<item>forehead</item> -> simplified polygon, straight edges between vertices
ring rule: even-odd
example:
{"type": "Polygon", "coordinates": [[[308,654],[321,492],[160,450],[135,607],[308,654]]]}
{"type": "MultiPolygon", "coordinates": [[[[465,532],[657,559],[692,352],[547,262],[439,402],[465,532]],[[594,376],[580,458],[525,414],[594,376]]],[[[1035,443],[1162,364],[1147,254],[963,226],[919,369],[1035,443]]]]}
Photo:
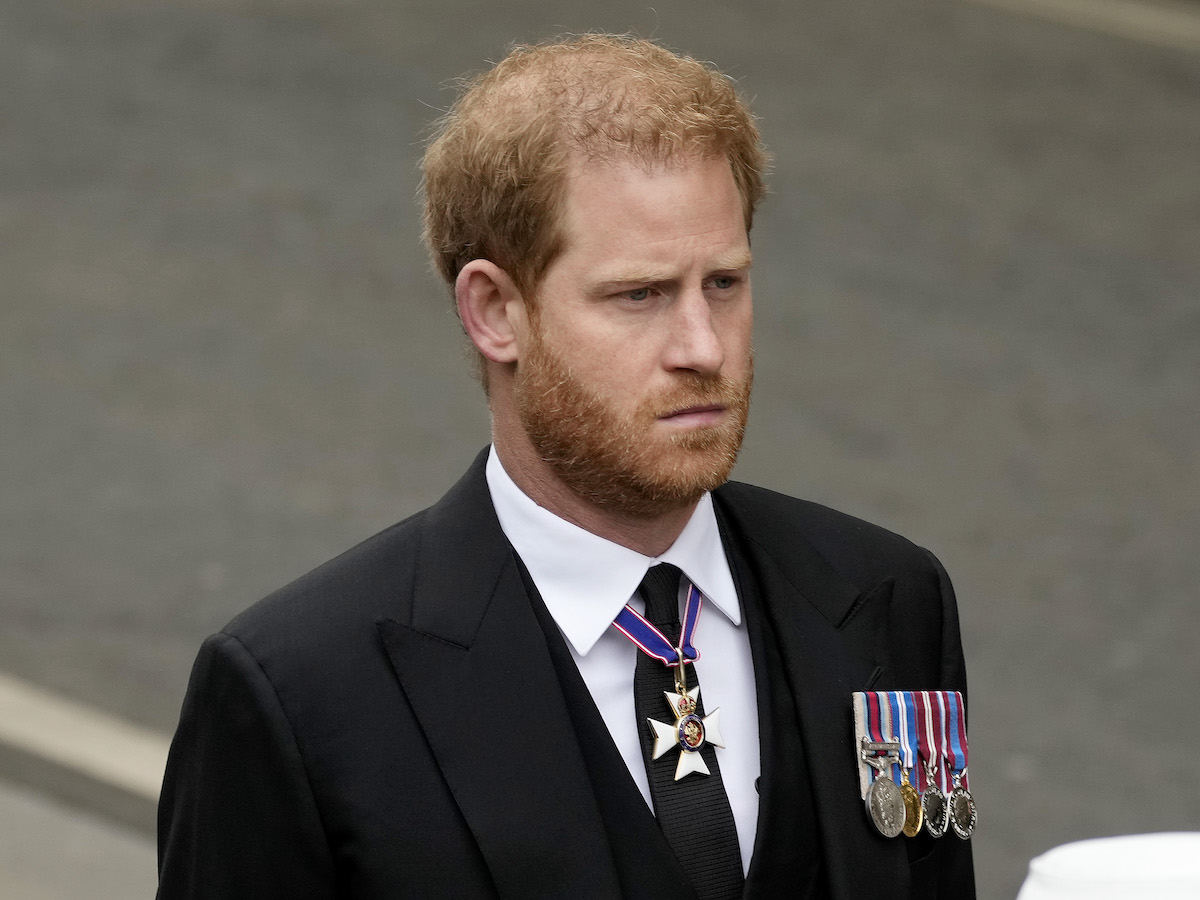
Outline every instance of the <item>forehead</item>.
{"type": "Polygon", "coordinates": [[[720,157],[692,156],[677,160],[647,162],[626,157],[613,160],[574,160],[569,169],[561,219],[565,256],[589,256],[592,263],[618,266],[659,261],[679,265],[691,263],[739,268],[748,263],[748,243],[740,196],[728,161],[720,157]]]}

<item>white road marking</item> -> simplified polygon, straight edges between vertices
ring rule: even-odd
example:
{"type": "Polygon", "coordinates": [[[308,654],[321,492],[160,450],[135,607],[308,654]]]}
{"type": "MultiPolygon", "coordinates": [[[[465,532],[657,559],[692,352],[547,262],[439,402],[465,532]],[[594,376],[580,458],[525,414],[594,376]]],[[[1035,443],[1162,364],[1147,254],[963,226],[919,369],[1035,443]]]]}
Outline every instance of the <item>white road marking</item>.
{"type": "Polygon", "coordinates": [[[165,736],[117,718],[7,675],[0,674],[0,742],[77,771],[102,782],[157,802],[170,742],[165,736]]]}
{"type": "Polygon", "coordinates": [[[1052,20],[1070,26],[1090,29],[1144,42],[1195,51],[1200,50],[1200,12],[1195,3],[1182,0],[1058,0],[970,0],[973,2],[1021,14],[1052,20]]]}

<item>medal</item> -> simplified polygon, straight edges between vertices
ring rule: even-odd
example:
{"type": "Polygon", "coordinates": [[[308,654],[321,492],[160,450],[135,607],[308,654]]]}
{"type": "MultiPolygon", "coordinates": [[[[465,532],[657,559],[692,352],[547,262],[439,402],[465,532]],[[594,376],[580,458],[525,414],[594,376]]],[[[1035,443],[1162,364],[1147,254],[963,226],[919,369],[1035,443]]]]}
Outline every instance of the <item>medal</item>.
{"type": "Polygon", "coordinates": [[[973,797],[969,791],[962,785],[962,778],[965,774],[965,769],[954,776],[954,786],[948,800],[950,824],[956,836],[965,841],[970,838],[977,824],[977,812],[973,797]]]}
{"type": "Polygon", "coordinates": [[[900,789],[891,778],[888,769],[898,761],[898,745],[895,741],[873,742],[864,738],[862,744],[862,759],[877,772],[867,790],[865,801],[866,811],[874,826],[884,837],[893,838],[900,834],[904,826],[906,815],[905,802],[900,789]],[[879,756],[881,750],[885,755],[879,756]]]}
{"type": "Polygon", "coordinates": [[[699,715],[699,685],[688,691],[685,664],[700,657],[691,642],[702,606],[702,596],[694,585],[689,585],[678,646],[674,646],[657,628],[627,604],[614,620],[613,625],[634,643],[639,650],[673,668],[676,692],[663,692],[674,718],[673,725],[646,717],[655,739],[651,758],[657,760],[676,746],[680,750],[674,780],[679,780],[691,773],[709,775],[710,771],[700,752],[705,743],[724,750],[724,744],[719,725],[719,708],[704,716],[699,715]]]}
{"type": "Polygon", "coordinates": [[[678,781],[690,773],[709,775],[710,771],[699,751],[706,741],[716,747],[723,749],[724,745],[719,728],[719,708],[703,718],[697,714],[700,686],[688,691],[686,687],[686,674],[683,666],[678,666],[675,673],[677,692],[663,692],[676,718],[673,725],[647,718],[654,733],[655,741],[652,756],[656,760],[677,746],[680,750],[674,780],[678,781]]]}
{"type": "Polygon", "coordinates": [[[961,706],[961,695],[956,692],[947,696],[947,704],[949,708],[949,718],[948,729],[950,737],[950,748],[952,756],[948,763],[951,768],[953,786],[948,799],[951,827],[957,837],[966,840],[970,838],[977,824],[977,812],[974,800],[965,783],[967,772],[967,746],[965,736],[965,724],[961,706]]]}
{"type": "Polygon", "coordinates": [[[946,796],[936,782],[931,780],[922,797],[922,807],[926,831],[934,838],[940,838],[946,833],[949,819],[949,809],[946,796]]]}
{"type": "Polygon", "coordinates": [[[924,735],[924,740],[918,744],[919,754],[925,759],[925,788],[922,798],[922,806],[925,828],[932,838],[941,838],[949,827],[949,809],[946,796],[937,781],[939,752],[937,739],[934,729],[935,718],[933,714],[930,692],[920,692],[921,703],[918,709],[918,715],[923,714],[924,725],[920,733],[924,735]]]}
{"type": "Polygon", "coordinates": [[[922,827],[924,815],[919,790],[911,783],[909,773],[913,771],[914,761],[913,747],[917,745],[916,721],[915,710],[912,706],[912,694],[895,691],[888,694],[891,708],[894,730],[899,739],[901,760],[901,780],[900,790],[905,810],[905,816],[902,832],[906,837],[915,837],[922,827]]]}
{"type": "Polygon", "coordinates": [[[891,737],[890,708],[886,694],[879,692],[866,692],[862,695],[866,734],[860,741],[860,757],[874,772],[864,797],[866,811],[877,831],[885,837],[894,838],[901,833],[906,819],[905,803],[901,790],[892,776],[892,769],[900,761],[900,743],[891,737]]]}
{"type": "Polygon", "coordinates": [[[901,793],[905,809],[905,818],[902,830],[903,834],[908,837],[914,837],[919,833],[923,824],[924,816],[921,796],[917,789],[910,782],[907,768],[902,775],[901,793]]]}

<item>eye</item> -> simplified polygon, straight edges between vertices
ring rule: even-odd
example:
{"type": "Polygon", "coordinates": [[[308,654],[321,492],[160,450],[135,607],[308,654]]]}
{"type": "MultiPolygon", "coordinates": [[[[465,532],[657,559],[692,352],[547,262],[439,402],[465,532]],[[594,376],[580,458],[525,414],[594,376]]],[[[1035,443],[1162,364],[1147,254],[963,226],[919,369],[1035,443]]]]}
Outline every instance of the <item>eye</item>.
{"type": "Polygon", "coordinates": [[[631,290],[626,292],[626,297],[635,302],[642,302],[650,298],[651,289],[646,287],[631,290]]]}
{"type": "Polygon", "coordinates": [[[712,286],[718,290],[727,290],[732,288],[737,283],[737,279],[733,276],[722,275],[724,276],[715,276],[711,281],[712,286]]]}

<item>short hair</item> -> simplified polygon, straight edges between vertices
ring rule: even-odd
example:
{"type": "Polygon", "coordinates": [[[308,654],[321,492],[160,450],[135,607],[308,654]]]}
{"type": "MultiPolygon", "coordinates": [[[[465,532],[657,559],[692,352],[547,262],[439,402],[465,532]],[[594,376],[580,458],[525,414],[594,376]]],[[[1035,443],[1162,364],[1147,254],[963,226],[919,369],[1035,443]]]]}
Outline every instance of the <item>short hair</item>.
{"type": "Polygon", "coordinates": [[[751,229],[754,211],[765,191],[763,179],[768,159],[752,114],[727,77],[708,64],[672,52],[655,43],[626,36],[587,34],[541,44],[516,46],[499,64],[468,82],[458,100],[438,124],[423,159],[424,237],[439,274],[452,286],[465,263],[485,258],[505,271],[531,303],[546,269],[564,247],[561,220],[569,166],[574,158],[601,162],[632,157],[649,165],[692,157],[727,158],[741,199],[746,228],[751,229]]]}

